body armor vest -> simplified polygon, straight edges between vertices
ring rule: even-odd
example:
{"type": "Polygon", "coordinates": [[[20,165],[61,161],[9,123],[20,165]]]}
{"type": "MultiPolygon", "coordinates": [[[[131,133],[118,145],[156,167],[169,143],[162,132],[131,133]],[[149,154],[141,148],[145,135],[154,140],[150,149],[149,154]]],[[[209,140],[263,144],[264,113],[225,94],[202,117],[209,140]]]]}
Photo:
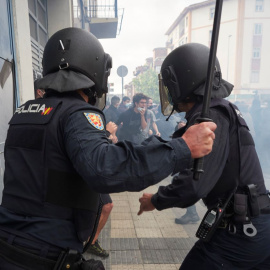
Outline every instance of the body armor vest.
{"type": "Polygon", "coordinates": [[[66,153],[63,141],[63,133],[66,121],[71,114],[80,110],[85,110],[98,111],[102,116],[101,112],[84,101],[74,97],[74,94],[68,94],[63,97],[53,97],[29,101],[17,109],[11,120],[5,147],[5,158],[6,164],[4,178],[4,186],[2,206],[18,214],[51,218],[71,220],[74,224],[79,239],[82,243],[89,238],[93,230],[97,216],[99,205],[99,194],[93,191],[75,170],[66,153]]]}

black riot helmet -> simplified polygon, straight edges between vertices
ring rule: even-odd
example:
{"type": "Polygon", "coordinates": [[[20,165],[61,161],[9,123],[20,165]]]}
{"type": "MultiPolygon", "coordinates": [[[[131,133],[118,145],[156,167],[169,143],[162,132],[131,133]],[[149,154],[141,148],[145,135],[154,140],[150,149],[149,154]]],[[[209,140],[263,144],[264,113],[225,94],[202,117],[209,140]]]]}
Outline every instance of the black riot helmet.
{"type": "MultiPolygon", "coordinates": [[[[178,47],[169,54],[165,59],[161,67],[159,78],[160,97],[161,101],[162,111],[164,115],[168,115],[174,110],[178,111],[177,104],[181,102],[189,102],[196,101],[196,96],[203,96],[207,74],[210,49],[206,46],[196,43],[190,43],[178,47]]],[[[218,59],[216,59],[216,63],[214,75],[212,94],[211,98],[223,98],[229,96],[234,86],[222,79],[220,67],[218,59]]]]}
{"type": "Polygon", "coordinates": [[[98,98],[104,97],[108,91],[108,77],[110,74],[110,70],[112,67],[112,60],[110,56],[104,52],[102,45],[94,35],[85,30],[77,28],[65,28],[55,33],[48,41],[44,49],[43,62],[43,78],[41,84],[45,90],[49,88],[59,92],[67,92],[79,89],[89,89],[85,93],[98,98]]]}

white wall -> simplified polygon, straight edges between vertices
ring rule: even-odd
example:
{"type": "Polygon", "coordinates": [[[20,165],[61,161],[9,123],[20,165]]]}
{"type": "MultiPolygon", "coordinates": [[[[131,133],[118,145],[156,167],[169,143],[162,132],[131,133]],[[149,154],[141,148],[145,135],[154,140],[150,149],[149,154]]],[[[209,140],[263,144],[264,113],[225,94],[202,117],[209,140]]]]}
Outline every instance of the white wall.
{"type": "Polygon", "coordinates": [[[32,68],[32,58],[30,38],[29,18],[28,11],[28,0],[22,0],[18,1],[16,0],[12,0],[13,12],[14,33],[15,39],[15,47],[17,64],[19,89],[20,93],[20,103],[23,104],[28,100],[34,98],[33,75],[32,68]]]}
{"type": "Polygon", "coordinates": [[[70,0],[48,0],[48,31],[49,37],[59,30],[64,29],[62,28],[72,27],[72,18],[73,14],[72,5],[72,1],[70,0]]]}
{"type": "Polygon", "coordinates": [[[269,70],[270,54],[269,50],[270,46],[270,0],[264,0],[264,8],[263,12],[255,12],[255,0],[246,0],[245,5],[245,11],[244,32],[243,36],[244,40],[242,64],[242,79],[241,83],[243,88],[250,89],[248,88],[270,89],[270,81],[269,70]],[[261,53],[260,74],[260,78],[258,83],[250,83],[251,66],[253,47],[253,41],[254,25],[256,24],[262,24],[262,42],[261,53]]]}
{"type": "Polygon", "coordinates": [[[267,13],[269,18],[270,6],[270,1],[268,0],[264,0],[264,7],[263,12],[256,12],[255,9],[256,4],[256,0],[245,0],[245,13],[246,17],[255,17],[253,16],[260,17],[265,17],[267,13]]]}
{"type": "MultiPolygon", "coordinates": [[[[222,77],[227,80],[234,84],[235,55],[236,51],[237,29],[237,20],[238,0],[231,0],[229,1],[224,1],[223,6],[219,37],[218,45],[217,54],[221,67],[222,73],[222,77]]],[[[191,42],[196,42],[201,43],[207,46],[210,46],[209,32],[213,29],[213,19],[210,19],[210,8],[214,8],[214,5],[209,5],[209,6],[200,8],[192,11],[191,38],[191,42]]]]}
{"type": "Polygon", "coordinates": [[[236,57],[236,53],[237,31],[237,21],[233,20],[235,21],[226,22],[222,23],[220,27],[219,41],[218,42],[217,56],[219,60],[221,66],[222,72],[222,77],[226,80],[227,80],[233,84],[235,83],[235,72],[234,72],[236,65],[235,61],[236,57]]]}

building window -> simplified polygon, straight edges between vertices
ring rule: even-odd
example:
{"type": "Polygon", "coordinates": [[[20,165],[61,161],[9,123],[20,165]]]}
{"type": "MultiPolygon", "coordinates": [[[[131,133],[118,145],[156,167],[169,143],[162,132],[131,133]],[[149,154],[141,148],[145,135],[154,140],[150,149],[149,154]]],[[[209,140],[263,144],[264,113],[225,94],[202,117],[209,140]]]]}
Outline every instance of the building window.
{"type": "MultiPolygon", "coordinates": [[[[181,38],[185,33],[185,18],[184,20],[180,20],[182,21],[180,22],[178,27],[179,29],[178,34],[179,32],[179,38],[181,38]]],[[[174,32],[177,34],[177,31],[174,32]]],[[[177,37],[176,38],[177,40],[177,37]]]]}
{"type": "Polygon", "coordinates": [[[38,40],[37,29],[37,24],[36,22],[30,14],[29,18],[30,30],[30,34],[33,39],[37,41],[38,40]]]}
{"type": "Polygon", "coordinates": [[[255,11],[258,12],[263,12],[264,2],[264,0],[256,0],[255,11]]]}
{"type": "Polygon", "coordinates": [[[259,71],[252,71],[251,74],[250,82],[253,83],[258,83],[259,81],[259,71]]]}
{"type": "MultiPolygon", "coordinates": [[[[185,31],[184,27],[183,29],[178,29],[180,30],[179,33],[179,37],[180,39],[183,35],[184,37],[185,31]]],[[[177,38],[178,37],[174,38],[177,39],[177,38]]]]}
{"type": "Polygon", "coordinates": [[[42,71],[42,65],[43,51],[48,39],[47,7],[47,0],[28,0],[29,21],[30,27],[31,42],[32,58],[32,65],[33,69],[34,79],[38,78],[42,71]]]}
{"type": "Polygon", "coordinates": [[[184,44],[185,44],[184,38],[182,38],[179,42],[179,46],[183,45],[184,44]]]}
{"type": "Polygon", "coordinates": [[[261,49],[259,48],[253,48],[253,58],[261,58],[261,49]]]}
{"type": "Polygon", "coordinates": [[[214,17],[215,9],[213,6],[212,8],[210,8],[209,18],[211,21],[214,17]]]}
{"type": "Polygon", "coordinates": [[[262,24],[255,24],[254,29],[254,35],[261,35],[262,33],[262,24]]]}
{"type": "Polygon", "coordinates": [[[188,17],[186,17],[185,20],[185,27],[188,27],[188,17]]]}
{"type": "Polygon", "coordinates": [[[47,1],[45,0],[28,0],[29,17],[30,29],[30,33],[32,38],[39,44],[44,48],[46,43],[48,39],[47,15],[47,1]]]}
{"type": "Polygon", "coordinates": [[[209,47],[211,45],[212,35],[212,30],[210,30],[209,33],[209,47]]]}

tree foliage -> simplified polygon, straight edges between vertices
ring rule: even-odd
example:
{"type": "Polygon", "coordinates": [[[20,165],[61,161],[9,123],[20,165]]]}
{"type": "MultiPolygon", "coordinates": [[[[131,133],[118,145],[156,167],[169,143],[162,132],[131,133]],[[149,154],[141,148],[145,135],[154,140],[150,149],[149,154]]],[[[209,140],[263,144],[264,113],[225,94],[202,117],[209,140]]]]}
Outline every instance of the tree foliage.
{"type": "Polygon", "coordinates": [[[152,98],[155,103],[159,103],[160,101],[159,95],[158,76],[157,72],[151,69],[148,69],[147,71],[141,74],[137,77],[133,79],[133,85],[134,83],[136,93],[142,92],[143,93],[149,97],[152,98]]]}

